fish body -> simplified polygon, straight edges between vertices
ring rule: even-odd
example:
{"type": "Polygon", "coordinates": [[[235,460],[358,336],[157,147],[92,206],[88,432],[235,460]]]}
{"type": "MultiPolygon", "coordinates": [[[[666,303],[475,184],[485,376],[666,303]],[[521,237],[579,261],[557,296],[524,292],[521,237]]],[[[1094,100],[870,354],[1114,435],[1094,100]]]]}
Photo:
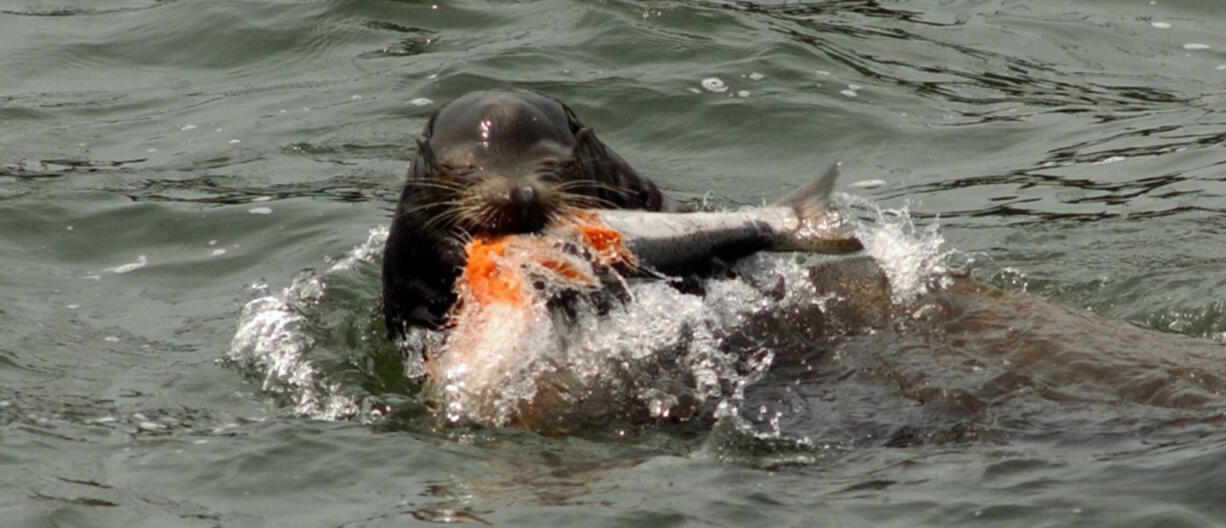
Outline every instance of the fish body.
{"type": "Polygon", "coordinates": [[[829,197],[839,173],[836,163],[811,182],[774,203],[728,211],[672,213],[625,210],[597,210],[590,212],[601,224],[620,234],[622,243],[639,266],[668,275],[686,274],[705,270],[714,261],[729,262],[760,251],[790,251],[841,254],[860,250],[863,246],[851,233],[846,221],[829,205],[829,197]]]}
{"type": "Polygon", "coordinates": [[[523,304],[535,297],[549,297],[568,290],[619,286],[623,276],[677,276],[707,271],[720,262],[727,263],[760,251],[787,251],[838,254],[854,252],[864,247],[851,233],[846,221],[829,205],[829,196],[839,172],[837,163],[814,180],[774,203],[731,211],[677,213],[603,209],[573,210],[552,222],[543,232],[475,238],[466,247],[466,265],[455,286],[462,305],[484,305],[494,302],[523,304]],[[525,289],[528,284],[535,286],[536,293],[525,289]]]}

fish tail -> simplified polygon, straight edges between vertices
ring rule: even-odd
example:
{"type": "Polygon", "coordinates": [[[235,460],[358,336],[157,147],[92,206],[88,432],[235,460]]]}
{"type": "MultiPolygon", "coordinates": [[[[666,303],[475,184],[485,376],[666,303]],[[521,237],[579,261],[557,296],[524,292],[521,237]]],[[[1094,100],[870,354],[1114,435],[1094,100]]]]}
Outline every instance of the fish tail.
{"type": "Polygon", "coordinates": [[[813,180],[776,201],[774,205],[792,208],[801,223],[799,228],[777,243],[780,249],[794,251],[804,251],[835,254],[849,253],[862,249],[863,245],[850,231],[849,227],[838,216],[831,206],[830,197],[840,172],[841,162],[835,162],[813,180]]]}
{"type": "Polygon", "coordinates": [[[774,204],[793,208],[801,218],[806,218],[821,214],[829,209],[829,198],[833,190],[836,181],[840,173],[841,162],[835,162],[815,179],[777,200],[774,204]]]}

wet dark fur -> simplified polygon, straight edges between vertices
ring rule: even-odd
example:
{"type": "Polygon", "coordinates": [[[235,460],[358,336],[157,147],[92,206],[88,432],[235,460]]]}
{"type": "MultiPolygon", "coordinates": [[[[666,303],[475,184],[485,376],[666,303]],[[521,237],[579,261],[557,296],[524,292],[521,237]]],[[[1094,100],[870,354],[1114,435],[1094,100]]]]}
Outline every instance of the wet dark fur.
{"type": "Polygon", "coordinates": [[[452,287],[464,263],[463,245],[475,235],[537,231],[567,206],[626,208],[656,211],[675,208],[650,181],[637,174],[622,158],[608,148],[561,101],[536,93],[520,91],[486,91],[467,94],[437,110],[423,130],[398,203],[385,248],[383,267],[383,309],[389,338],[401,338],[410,326],[439,327],[456,299],[452,287]]]}

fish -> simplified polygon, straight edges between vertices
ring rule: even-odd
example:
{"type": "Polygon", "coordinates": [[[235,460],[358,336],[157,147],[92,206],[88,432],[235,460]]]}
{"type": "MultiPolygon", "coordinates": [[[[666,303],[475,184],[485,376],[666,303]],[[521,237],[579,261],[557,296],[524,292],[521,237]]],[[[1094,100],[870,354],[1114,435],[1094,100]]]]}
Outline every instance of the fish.
{"type": "Polygon", "coordinates": [[[760,251],[844,254],[862,250],[864,245],[852,234],[850,224],[830,206],[830,196],[839,175],[840,164],[836,162],[810,182],[771,204],[728,211],[692,212],[652,212],[607,209],[590,212],[599,222],[620,234],[625,248],[636,260],[639,266],[667,275],[685,274],[701,271],[714,260],[729,262],[760,251]]]}
{"type": "Polygon", "coordinates": [[[579,287],[609,285],[611,272],[617,280],[626,277],[676,277],[707,271],[721,263],[729,263],[760,251],[847,254],[864,249],[847,220],[829,202],[839,171],[840,163],[835,163],[808,183],[772,203],[726,211],[664,212],[617,209],[574,209],[551,222],[542,232],[476,238],[466,245],[466,265],[456,284],[460,299],[473,298],[480,304],[496,301],[524,303],[522,285],[528,282],[579,287]]]}

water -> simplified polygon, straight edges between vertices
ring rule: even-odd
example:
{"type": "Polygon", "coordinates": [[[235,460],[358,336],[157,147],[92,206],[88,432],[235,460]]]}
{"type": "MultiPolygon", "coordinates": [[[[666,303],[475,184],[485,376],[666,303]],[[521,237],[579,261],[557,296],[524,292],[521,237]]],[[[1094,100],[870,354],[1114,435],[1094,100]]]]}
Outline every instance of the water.
{"type": "Polygon", "coordinates": [[[1220,343],[1226,330],[1223,79],[1226,68],[1218,4],[1196,1],[1019,3],[1011,2],[363,2],[15,1],[0,9],[0,405],[0,517],[11,526],[380,526],[449,521],[506,525],[1219,525],[1225,523],[1226,436],[1222,432],[1220,343]],[[861,202],[854,210],[891,244],[875,255],[974,266],[978,278],[1013,292],[1003,300],[953,292],[935,305],[969,310],[964,326],[941,327],[939,315],[875,333],[822,335],[772,332],[770,369],[747,386],[734,418],[556,436],[497,429],[439,427],[377,328],[378,254],[356,254],[386,225],[416,133],[440,102],[490,85],[539,89],[567,101],[601,138],[677,198],[723,205],[756,203],[787,191],[836,158],[844,161],[843,186],[861,202]],[[282,336],[308,353],[306,385],[269,384],[266,368],[225,362],[249,301],[268,296],[303,318],[282,336]],[[1047,336],[1065,355],[1054,359],[1000,347],[1016,314],[1039,314],[1017,323],[1065,330],[1047,336]],[[1164,335],[1086,316],[1086,311],[1167,330],[1164,335]],[[875,208],[909,214],[877,218],[875,208]]]}

